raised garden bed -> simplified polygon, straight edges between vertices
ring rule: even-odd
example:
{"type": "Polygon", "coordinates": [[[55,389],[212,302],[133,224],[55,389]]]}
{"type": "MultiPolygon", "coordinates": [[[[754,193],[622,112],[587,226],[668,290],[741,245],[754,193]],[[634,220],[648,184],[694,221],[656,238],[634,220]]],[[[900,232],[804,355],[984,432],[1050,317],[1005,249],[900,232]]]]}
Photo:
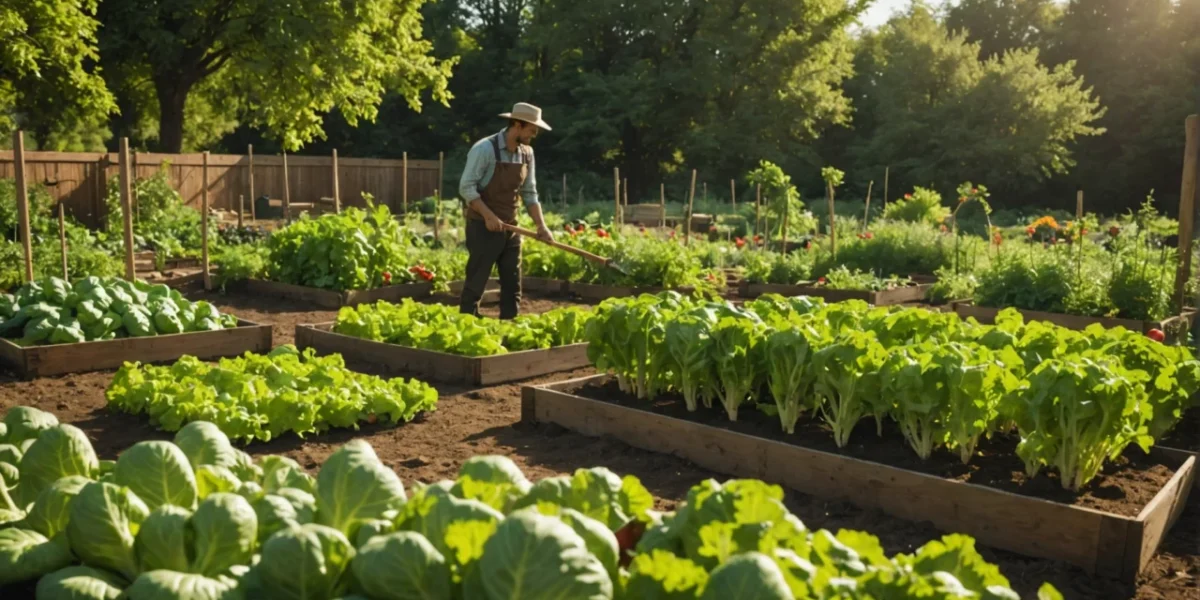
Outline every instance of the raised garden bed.
{"type": "MultiPolygon", "coordinates": [[[[1093,324],[1099,324],[1106,328],[1123,327],[1132,331],[1148,332],[1153,329],[1166,331],[1175,327],[1182,318],[1190,321],[1195,314],[1195,310],[1189,309],[1183,317],[1175,316],[1159,321],[1151,321],[1104,317],[1093,317],[1017,309],[1024,317],[1026,321],[1047,321],[1069,329],[1082,330],[1093,324]]],[[[977,306],[969,302],[959,302],[954,304],[956,313],[962,318],[973,317],[981,323],[989,324],[993,323],[997,314],[1005,309],[977,306]]]]}
{"type": "Polygon", "coordinates": [[[19,376],[28,379],[73,373],[119,368],[126,362],[152,363],[177,360],[186,354],[204,359],[239,355],[247,351],[266,353],[272,349],[272,327],[238,319],[238,328],[210,331],[128,338],[67,344],[22,347],[9,340],[0,338],[0,362],[12,369],[19,376]]]}
{"type": "MultiPolygon", "coordinates": [[[[549,295],[564,294],[567,290],[568,282],[559,280],[535,277],[522,277],[522,293],[531,293],[549,295]]],[[[487,302],[498,301],[500,287],[498,278],[490,278],[486,286],[482,301],[487,302]]],[[[460,295],[465,283],[462,279],[448,283],[451,294],[460,295]]]]}
{"type": "Polygon", "coordinates": [[[898,433],[885,431],[885,439],[877,438],[869,418],[844,451],[836,451],[828,434],[813,423],[811,433],[799,426],[793,436],[781,434],[777,420],[748,410],[740,422],[728,422],[721,410],[687,413],[681,400],[636,401],[621,392],[606,374],[523,389],[522,421],[553,423],[588,436],[611,436],[637,448],[671,454],[708,469],[738,477],[762,478],[820,498],[844,501],[914,521],[928,521],[940,529],[974,536],[980,543],[1034,557],[1063,561],[1091,572],[1132,582],[1153,556],[1166,533],[1183,512],[1190,492],[1197,486],[1195,454],[1157,447],[1147,457],[1132,449],[1125,464],[1109,466],[1080,496],[1064,491],[1055,478],[1043,475],[1025,481],[1019,458],[994,446],[1001,440],[985,443],[969,467],[957,466],[955,456],[935,456],[925,463],[902,448],[898,433]]]}
{"type": "Polygon", "coordinates": [[[432,293],[433,283],[426,282],[394,285],[368,290],[354,290],[342,292],[270,281],[252,279],[242,282],[243,290],[250,294],[275,297],[310,303],[319,308],[335,309],[345,306],[353,306],[372,303],[382,300],[389,301],[397,301],[404,298],[416,298],[428,296],[432,293]]]}
{"type": "MultiPolygon", "coordinates": [[[[657,286],[647,286],[641,287],[604,285],[573,282],[568,282],[567,287],[567,292],[587,301],[600,301],[608,298],[637,296],[643,294],[656,294],[668,289],[657,286]]],[[[687,286],[669,289],[683,294],[691,294],[695,288],[687,286]]]]}
{"type": "Polygon", "coordinates": [[[578,344],[480,357],[470,357],[374,341],[332,332],[332,322],[312,325],[297,325],[295,335],[296,345],[300,348],[312,347],[320,354],[341,353],[349,364],[369,365],[390,373],[403,373],[415,375],[422,379],[446,382],[485,385],[519,380],[590,365],[587,355],[587,344],[578,344]]]}
{"type": "Polygon", "coordinates": [[[836,302],[850,300],[862,300],[877,306],[883,306],[923,301],[933,284],[923,283],[881,291],[849,290],[837,290],[822,286],[755,283],[742,281],[738,287],[739,295],[744,298],[756,298],[762,295],[772,293],[790,297],[801,296],[820,297],[829,302],[836,302]]]}

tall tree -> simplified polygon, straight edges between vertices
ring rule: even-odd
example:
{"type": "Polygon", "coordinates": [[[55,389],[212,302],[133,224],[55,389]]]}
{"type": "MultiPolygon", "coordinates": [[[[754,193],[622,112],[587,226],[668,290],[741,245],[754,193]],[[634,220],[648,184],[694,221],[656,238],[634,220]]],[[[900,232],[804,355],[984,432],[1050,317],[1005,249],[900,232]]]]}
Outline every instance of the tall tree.
{"type": "Polygon", "coordinates": [[[16,127],[28,129],[37,145],[44,148],[80,150],[104,141],[103,121],[116,106],[95,66],[98,22],[95,18],[96,0],[0,0],[0,132],[9,133],[16,127]]]}
{"type": "Polygon", "coordinates": [[[446,102],[450,61],[440,61],[430,56],[431,44],[423,39],[419,9],[425,0],[361,0],[350,3],[333,0],[105,0],[101,6],[101,52],[106,65],[124,78],[140,76],[150,85],[141,94],[153,94],[157,108],[157,148],[171,153],[182,150],[188,110],[210,110],[214,119],[240,118],[263,128],[292,150],[323,135],[323,114],[336,108],[351,125],[374,118],[385,91],[395,90],[413,111],[421,108],[421,92],[431,89],[434,100],[446,102]]]}
{"type": "Polygon", "coordinates": [[[966,31],[968,41],[979,42],[983,57],[997,56],[1011,50],[1034,47],[1045,47],[1052,39],[1062,15],[1062,8],[1053,0],[961,0],[958,4],[952,5],[947,12],[946,25],[952,31],[966,31]]]}
{"type": "Polygon", "coordinates": [[[1066,9],[1061,29],[1049,53],[1056,61],[1075,61],[1077,70],[1094,89],[1108,112],[1099,123],[1108,133],[1080,144],[1081,168],[1074,178],[1086,188],[1089,205],[1099,210],[1115,210],[1134,205],[1153,188],[1159,197],[1173,201],[1178,197],[1180,156],[1184,145],[1181,125],[1188,114],[1200,111],[1200,88],[1195,67],[1188,64],[1187,45],[1196,43],[1185,27],[1187,10],[1195,10],[1193,0],[1177,5],[1171,0],[1071,0],[1066,9]]]}
{"type": "Polygon", "coordinates": [[[950,33],[925,4],[916,3],[907,14],[893,18],[880,32],[864,39],[855,89],[860,93],[858,111],[872,127],[860,130],[852,151],[860,170],[875,172],[891,165],[893,189],[932,184],[947,192],[965,180],[983,181],[997,193],[997,199],[1031,193],[1048,177],[1067,172],[1074,163],[1071,151],[1076,140],[1102,131],[1092,125],[1102,113],[1099,104],[1067,64],[1050,69],[1040,64],[1038,50],[1014,50],[998,59],[980,61],[978,44],[967,42],[964,33],[950,33]]]}

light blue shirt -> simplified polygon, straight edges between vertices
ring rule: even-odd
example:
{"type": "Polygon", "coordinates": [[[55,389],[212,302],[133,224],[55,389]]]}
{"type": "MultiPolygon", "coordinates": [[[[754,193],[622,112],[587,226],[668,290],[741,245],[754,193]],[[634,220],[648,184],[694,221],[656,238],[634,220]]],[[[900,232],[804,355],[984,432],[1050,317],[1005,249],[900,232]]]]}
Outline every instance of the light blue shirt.
{"type": "MultiPolygon", "coordinates": [[[[461,178],[459,192],[462,198],[468,203],[480,197],[480,189],[487,186],[494,174],[496,161],[492,140],[496,136],[492,135],[475,143],[469,152],[461,178]]],[[[520,189],[520,194],[527,206],[539,204],[536,188],[535,173],[532,147],[530,147],[527,177],[520,189]]],[[[508,152],[502,129],[500,133],[500,157],[503,162],[522,163],[520,151],[508,152]]]]}

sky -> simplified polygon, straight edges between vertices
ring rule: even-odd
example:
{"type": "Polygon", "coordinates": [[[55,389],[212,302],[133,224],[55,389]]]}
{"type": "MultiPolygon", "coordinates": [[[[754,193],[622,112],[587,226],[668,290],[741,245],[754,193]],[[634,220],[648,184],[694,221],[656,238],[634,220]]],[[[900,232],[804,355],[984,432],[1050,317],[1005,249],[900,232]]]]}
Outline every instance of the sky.
{"type": "Polygon", "coordinates": [[[887,21],[893,13],[908,6],[910,0],[876,0],[873,4],[866,12],[863,17],[863,26],[872,29],[881,25],[887,21]]]}

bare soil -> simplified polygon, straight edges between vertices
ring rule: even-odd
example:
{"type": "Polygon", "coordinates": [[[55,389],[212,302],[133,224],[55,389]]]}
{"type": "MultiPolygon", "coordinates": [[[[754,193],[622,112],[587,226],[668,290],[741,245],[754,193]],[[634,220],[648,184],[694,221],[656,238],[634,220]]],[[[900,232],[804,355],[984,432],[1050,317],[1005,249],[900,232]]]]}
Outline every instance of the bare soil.
{"type": "Polygon", "coordinates": [[[921,460],[908,444],[896,424],[885,420],[881,435],[877,435],[875,419],[867,417],[856,426],[846,447],[838,449],[828,428],[822,421],[806,416],[797,421],[794,434],[782,432],[778,418],[764,414],[748,404],[740,408],[737,422],[731,422],[721,407],[688,412],[682,396],[673,393],[660,395],[650,403],[620,390],[614,378],[602,383],[589,383],[567,390],[580,396],[807,448],[851,457],[950,479],[1135,518],[1170,479],[1179,465],[1147,456],[1140,448],[1132,447],[1079,492],[1065,490],[1056,472],[1044,470],[1035,477],[1029,477],[1015,451],[1018,440],[1008,434],[982,440],[967,466],[963,464],[957,452],[937,450],[926,460],[921,460]]]}
{"type": "MultiPolygon", "coordinates": [[[[531,479],[570,473],[579,467],[605,466],[618,473],[637,475],[656,497],[659,510],[671,510],[684,498],[689,487],[708,477],[728,479],[675,457],[635,449],[611,438],[588,438],[552,425],[533,425],[520,423],[520,386],[525,382],[482,388],[438,384],[441,399],[437,410],[399,427],[366,426],[359,430],[341,430],[305,439],[290,435],[266,444],[253,444],[246,449],[254,455],[284,453],[314,471],[337,446],[355,437],[371,442],[381,459],[398,473],[406,483],[454,477],[464,460],[476,455],[499,454],[511,457],[531,479]]],[[[1070,600],[1200,600],[1200,494],[1193,494],[1188,508],[1136,585],[1126,585],[1059,563],[981,548],[986,558],[997,564],[1023,597],[1032,598],[1041,582],[1050,581],[1070,600]]],[[[103,458],[111,458],[139,440],[170,438],[170,434],[153,430],[142,417],[108,411],[103,393],[113,372],[88,373],[23,382],[0,370],[0,413],[17,404],[34,405],[84,429],[103,458]]],[[[878,536],[889,553],[909,552],[944,533],[925,523],[910,522],[840,502],[829,502],[789,490],[786,503],[811,528],[864,530],[878,536]]],[[[276,344],[290,342],[295,324],[333,320],[334,311],[318,311],[273,299],[211,294],[209,298],[222,310],[250,320],[276,326],[276,344]]],[[[544,303],[532,298],[523,306],[527,313],[563,304],[558,298],[544,303]]],[[[531,380],[544,382],[588,375],[589,368],[531,380]]],[[[11,597],[5,590],[0,590],[0,597],[11,597]]]]}

